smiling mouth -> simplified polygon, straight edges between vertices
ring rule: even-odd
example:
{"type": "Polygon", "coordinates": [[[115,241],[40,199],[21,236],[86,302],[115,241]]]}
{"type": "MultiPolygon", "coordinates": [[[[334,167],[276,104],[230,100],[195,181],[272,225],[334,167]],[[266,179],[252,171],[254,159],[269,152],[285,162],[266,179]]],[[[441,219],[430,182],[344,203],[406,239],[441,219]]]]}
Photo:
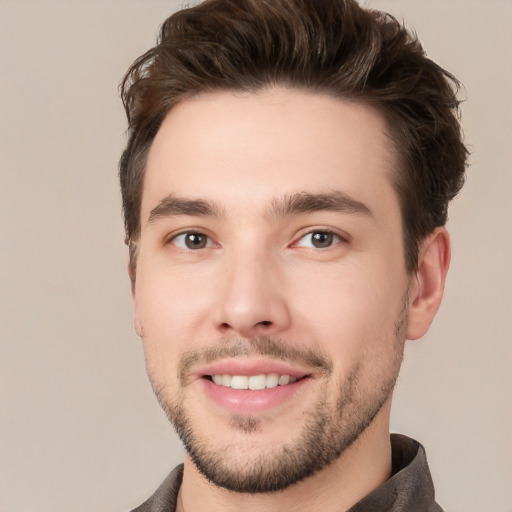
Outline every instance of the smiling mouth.
{"type": "Polygon", "coordinates": [[[275,388],[279,386],[285,386],[296,382],[302,379],[288,375],[281,375],[274,373],[270,374],[262,374],[250,376],[244,375],[230,375],[226,374],[210,375],[204,376],[218,386],[222,386],[238,390],[259,390],[275,388]]]}

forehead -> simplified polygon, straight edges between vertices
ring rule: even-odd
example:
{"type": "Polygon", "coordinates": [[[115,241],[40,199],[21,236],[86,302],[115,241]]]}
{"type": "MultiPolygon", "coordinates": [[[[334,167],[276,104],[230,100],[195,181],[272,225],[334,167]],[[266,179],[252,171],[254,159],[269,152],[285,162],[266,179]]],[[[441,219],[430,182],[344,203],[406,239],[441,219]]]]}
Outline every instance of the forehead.
{"type": "Polygon", "coordinates": [[[390,170],[394,167],[394,160],[383,117],[375,110],[364,104],[338,99],[325,94],[284,88],[276,88],[254,93],[217,92],[204,94],[181,102],[169,112],[155,138],[148,156],[142,202],[142,224],[154,206],[168,194],[212,200],[224,207],[250,205],[255,208],[268,206],[268,201],[283,194],[341,191],[364,203],[386,199],[397,202],[391,186],[390,170]]]}

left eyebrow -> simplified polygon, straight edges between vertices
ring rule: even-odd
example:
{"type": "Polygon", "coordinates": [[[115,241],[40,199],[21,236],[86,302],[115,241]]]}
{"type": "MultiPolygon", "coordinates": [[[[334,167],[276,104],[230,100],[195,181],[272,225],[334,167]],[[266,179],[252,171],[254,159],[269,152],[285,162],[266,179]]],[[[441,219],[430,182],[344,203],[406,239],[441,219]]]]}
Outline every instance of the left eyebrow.
{"type": "Polygon", "coordinates": [[[335,191],[335,192],[315,194],[304,192],[282,197],[274,200],[269,213],[269,217],[276,217],[278,218],[293,214],[308,213],[323,211],[330,211],[374,217],[371,210],[363,203],[342,192],[335,191]]]}
{"type": "Polygon", "coordinates": [[[170,194],[162,199],[155,208],[152,209],[149,215],[148,224],[153,223],[156,219],[164,217],[181,216],[204,216],[223,217],[222,213],[215,204],[205,200],[184,198],[170,194]]]}

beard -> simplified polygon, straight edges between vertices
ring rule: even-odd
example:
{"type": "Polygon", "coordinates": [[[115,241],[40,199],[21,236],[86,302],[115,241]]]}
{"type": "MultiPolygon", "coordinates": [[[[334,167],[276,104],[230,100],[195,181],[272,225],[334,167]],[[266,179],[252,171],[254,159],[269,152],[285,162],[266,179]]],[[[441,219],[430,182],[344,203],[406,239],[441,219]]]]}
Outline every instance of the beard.
{"type": "MultiPolygon", "coordinates": [[[[305,479],[326,468],[343,454],[367,429],[391,395],[400,369],[406,336],[408,303],[406,298],[396,323],[392,350],[388,357],[385,375],[379,382],[368,383],[368,369],[360,363],[355,365],[347,375],[336,380],[335,388],[338,394],[334,402],[329,391],[332,378],[332,364],[325,355],[317,351],[294,349],[275,337],[264,336],[248,341],[230,340],[202,351],[188,353],[182,359],[179,369],[181,388],[175,399],[169,399],[165,385],[159,385],[152,377],[148,367],[149,377],[158,400],[183,443],[188,454],[198,470],[206,479],[217,486],[239,493],[266,493],[280,491],[305,479]],[[210,447],[209,442],[216,434],[202,435],[194,428],[194,420],[188,412],[187,402],[183,390],[187,380],[188,368],[197,361],[212,361],[217,358],[244,356],[248,355],[265,355],[285,360],[305,363],[318,369],[325,377],[315,403],[305,414],[302,429],[295,438],[279,446],[273,446],[266,450],[249,450],[234,461],[229,455],[234,446],[210,447]]],[[[260,431],[262,422],[257,416],[232,416],[230,427],[250,438],[251,434],[260,431]]]]}

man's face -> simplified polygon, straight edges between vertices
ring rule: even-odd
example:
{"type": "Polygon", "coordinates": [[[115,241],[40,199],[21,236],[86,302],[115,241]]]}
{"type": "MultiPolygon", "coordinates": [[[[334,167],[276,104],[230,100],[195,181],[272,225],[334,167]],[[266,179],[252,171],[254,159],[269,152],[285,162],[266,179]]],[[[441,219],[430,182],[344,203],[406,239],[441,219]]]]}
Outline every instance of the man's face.
{"type": "Polygon", "coordinates": [[[134,300],[137,329],[143,340],[148,372],[158,398],[180,434],[194,463],[213,483],[241,492],[262,492],[284,488],[331,464],[372,423],[386,427],[390,395],[399,370],[407,327],[407,299],[410,277],[405,270],[400,207],[391,183],[394,162],[382,117],[369,107],[310,92],[276,89],[255,93],[214,92],[182,102],[168,114],[150,150],[144,183],[134,300]]]}

